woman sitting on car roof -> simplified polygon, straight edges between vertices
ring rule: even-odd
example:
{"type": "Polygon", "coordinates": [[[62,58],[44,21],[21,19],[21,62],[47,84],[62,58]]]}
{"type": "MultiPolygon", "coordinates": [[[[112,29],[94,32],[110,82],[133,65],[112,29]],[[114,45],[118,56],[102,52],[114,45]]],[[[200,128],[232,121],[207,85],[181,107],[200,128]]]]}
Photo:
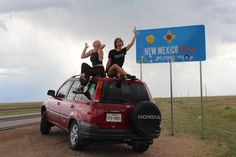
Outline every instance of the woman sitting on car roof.
{"type": "Polygon", "coordinates": [[[93,42],[93,49],[92,49],[87,52],[88,47],[89,47],[87,43],[85,43],[85,47],[81,55],[82,60],[83,59],[89,57],[90,57],[90,61],[92,62],[92,67],[86,63],[82,63],[81,68],[81,75],[80,80],[81,84],[79,90],[79,91],[83,92],[84,85],[85,86],[86,86],[90,78],[90,76],[105,77],[105,72],[103,64],[103,49],[105,46],[104,44],[100,44],[102,43],[98,40],[97,40],[93,42]]]}
{"type": "Polygon", "coordinates": [[[114,45],[115,49],[110,50],[108,58],[108,61],[106,67],[106,71],[109,77],[117,77],[123,80],[127,78],[132,79],[136,79],[136,76],[131,75],[126,72],[122,67],[124,63],[125,57],[126,54],[133,45],[135,41],[136,35],[136,29],[134,26],[134,31],[133,29],[134,35],[131,42],[127,46],[123,48],[123,42],[121,38],[116,38],[114,42],[114,45]]]}

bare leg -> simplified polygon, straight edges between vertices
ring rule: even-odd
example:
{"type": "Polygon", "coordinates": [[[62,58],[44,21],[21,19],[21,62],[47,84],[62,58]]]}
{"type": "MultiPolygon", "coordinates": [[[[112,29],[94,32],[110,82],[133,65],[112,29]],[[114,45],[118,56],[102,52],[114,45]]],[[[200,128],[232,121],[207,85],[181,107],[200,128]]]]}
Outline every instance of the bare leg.
{"type": "Polygon", "coordinates": [[[119,77],[120,77],[121,74],[125,76],[128,74],[124,71],[125,70],[116,64],[114,64],[109,68],[108,73],[108,75],[112,75],[112,73],[116,72],[118,78],[119,77]]]}

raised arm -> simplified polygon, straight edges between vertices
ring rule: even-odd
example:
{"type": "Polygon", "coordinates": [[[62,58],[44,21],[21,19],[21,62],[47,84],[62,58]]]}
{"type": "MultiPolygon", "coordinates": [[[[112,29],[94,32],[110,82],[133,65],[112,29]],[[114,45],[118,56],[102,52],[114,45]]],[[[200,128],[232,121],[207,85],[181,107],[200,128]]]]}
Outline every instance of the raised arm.
{"type": "Polygon", "coordinates": [[[87,52],[86,52],[88,48],[89,47],[87,43],[85,43],[85,47],[81,55],[82,60],[84,58],[90,57],[89,56],[91,55],[91,51],[93,50],[91,50],[87,52]]]}
{"type": "Polygon", "coordinates": [[[136,39],[136,27],[134,27],[133,33],[134,33],[133,37],[131,41],[126,47],[126,51],[128,51],[133,45],[136,39]]]}
{"type": "Polygon", "coordinates": [[[99,60],[100,61],[104,60],[103,59],[103,49],[105,46],[105,44],[102,44],[98,50],[99,60]]]}

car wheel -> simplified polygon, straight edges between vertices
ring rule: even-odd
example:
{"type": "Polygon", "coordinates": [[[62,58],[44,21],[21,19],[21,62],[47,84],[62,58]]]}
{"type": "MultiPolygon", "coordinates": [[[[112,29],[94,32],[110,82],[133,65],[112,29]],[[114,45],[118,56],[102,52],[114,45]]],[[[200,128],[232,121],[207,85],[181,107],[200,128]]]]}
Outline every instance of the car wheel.
{"type": "Polygon", "coordinates": [[[151,144],[145,143],[133,143],[132,146],[132,148],[134,152],[143,153],[143,152],[147,151],[150,145],[151,144]]]}
{"type": "Polygon", "coordinates": [[[44,111],[41,116],[40,128],[41,134],[46,135],[48,135],[50,132],[51,128],[52,124],[51,126],[50,122],[48,122],[46,111],[44,111]]]}
{"type": "Polygon", "coordinates": [[[69,135],[68,137],[69,141],[69,145],[71,149],[76,150],[82,150],[84,147],[82,143],[82,139],[80,134],[79,127],[78,123],[75,121],[74,120],[70,126],[69,131],[69,135]]]}

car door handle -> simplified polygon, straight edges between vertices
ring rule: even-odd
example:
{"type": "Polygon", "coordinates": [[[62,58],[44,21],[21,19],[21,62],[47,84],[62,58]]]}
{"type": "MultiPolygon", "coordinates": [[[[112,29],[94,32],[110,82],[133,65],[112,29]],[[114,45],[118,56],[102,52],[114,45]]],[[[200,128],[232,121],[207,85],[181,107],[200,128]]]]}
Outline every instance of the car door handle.
{"type": "Polygon", "coordinates": [[[57,102],[57,105],[60,105],[60,102],[57,102]]]}
{"type": "Polygon", "coordinates": [[[71,108],[74,108],[74,105],[71,105],[71,108]]]}

